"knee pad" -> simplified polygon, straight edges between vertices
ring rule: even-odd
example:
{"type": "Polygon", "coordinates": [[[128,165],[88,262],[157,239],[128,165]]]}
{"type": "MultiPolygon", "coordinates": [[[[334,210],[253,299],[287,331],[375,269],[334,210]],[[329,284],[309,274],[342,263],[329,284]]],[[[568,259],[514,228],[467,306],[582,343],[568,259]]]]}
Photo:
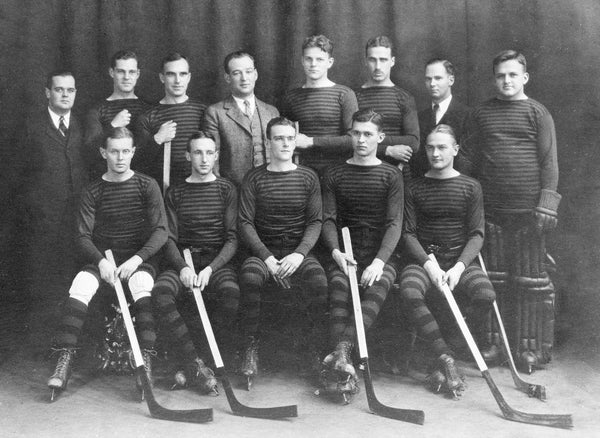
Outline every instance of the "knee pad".
{"type": "Polygon", "coordinates": [[[129,278],[128,284],[133,300],[137,301],[142,298],[151,296],[151,291],[154,285],[154,281],[150,273],[143,271],[137,271],[129,278]]]}
{"type": "Polygon", "coordinates": [[[80,271],[75,277],[69,291],[69,296],[83,303],[87,306],[95,294],[99,286],[99,281],[94,275],[86,271],[80,271]]]}

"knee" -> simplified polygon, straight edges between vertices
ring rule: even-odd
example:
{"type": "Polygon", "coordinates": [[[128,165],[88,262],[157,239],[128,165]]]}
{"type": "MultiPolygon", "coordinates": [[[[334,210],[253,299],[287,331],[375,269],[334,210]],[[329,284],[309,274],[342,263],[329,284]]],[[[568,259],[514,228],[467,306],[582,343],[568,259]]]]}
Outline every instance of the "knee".
{"type": "Polygon", "coordinates": [[[77,274],[72,283],[69,293],[70,297],[83,303],[87,306],[99,287],[99,281],[94,275],[86,271],[82,271],[77,274]]]}
{"type": "Polygon", "coordinates": [[[137,271],[129,278],[128,284],[133,300],[137,301],[142,298],[151,296],[151,292],[154,285],[154,281],[152,275],[145,271],[137,271]]]}

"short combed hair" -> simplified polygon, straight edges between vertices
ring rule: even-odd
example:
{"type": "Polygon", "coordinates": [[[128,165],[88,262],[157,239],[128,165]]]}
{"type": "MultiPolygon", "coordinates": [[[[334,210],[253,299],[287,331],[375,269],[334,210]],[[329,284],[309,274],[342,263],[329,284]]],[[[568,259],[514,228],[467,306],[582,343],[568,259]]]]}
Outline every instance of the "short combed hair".
{"type": "Polygon", "coordinates": [[[271,137],[271,131],[273,126],[279,125],[284,126],[288,126],[293,127],[295,132],[296,131],[296,127],[295,123],[288,119],[282,116],[277,117],[273,118],[268,122],[266,130],[267,137],[270,141],[271,137]]]}
{"type": "Polygon", "coordinates": [[[188,59],[184,56],[178,52],[172,52],[168,54],[161,60],[161,70],[164,71],[164,68],[167,63],[175,61],[182,60],[182,59],[189,63],[188,59]]]}
{"type": "Polygon", "coordinates": [[[247,57],[251,59],[254,64],[255,60],[253,56],[247,52],[240,50],[239,51],[235,51],[230,53],[224,58],[223,65],[224,71],[228,74],[230,73],[229,66],[230,61],[234,59],[237,59],[247,57]]]}
{"type": "Polygon", "coordinates": [[[386,36],[382,35],[378,36],[372,38],[367,41],[365,48],[365,55],[369,54],[368,53],[368,49],[374,47],[382,47],[389,48],[392,53],[394,48],[392,41],[386,36]]]}
{"type": "Polygon", "coordinates": [[[354,113],[352,117],[352,122],[370,122],[376,125],[379,132],[383,132],[384,126],[384,121],[383,116],[379,113],[375,112],[372,108],[365,108],[354,113]]]}
{"type": "Polygon", "coordinates": [[[438,125],[437,125],[431,130],[427,136],[428,137],[433,134],[437,133],[446,134],[452,137],[454,141],[454,145],[455,144],[457,143],[456,136],[454,129],[449,125],[445,124],[440,124],[438,125]]]}
{"type": "Polygon", "coordinates": [[[431,65],[439,63],[443,65],[448,75],[455,76],[457,71],[455,67],[449,60],[442,58],[432,58],[425,64],[425,68],[431,65]]]}
{"type": "Polygon", "coordinates": [[[104,141],[101,146],[104,149],[106,149],[108,140],[110,139],[114,139],[131,138],[133,143],[134,138],[133,134],[128,128],[124,127],[111,127],[105,131],[104,141]]]}
{"type": "Polygon", "coordinates": [[[50,72],[46,77],[46,87],[49,91],[51,89],[52,85],[53,78],[59,76],[63,77],[70,76],[74,78],[75,80],[75,78],[72,72],[68,70],[64,69],[58,69],[50,72]]]}
{"type": "Polygon", "coordinates": [[[493,60],[492,65],[494,74],[497,66],[501,63],[506,61],[515,60],[523,66],[526,73],[527,69],[527,62],[525,57],[522,53],[515,50],[504,50],[496,55],[493,60]]]}
{"type": "Polygon", "coordinates": [[[305,39],[302,45],[302,52],[309,48],[318,48],[327,53],[331,57],[333,57],[333,43],[328,38],[323,35],[313,35],[306,38],[305,39]]]}
{"type": "Polygon", "coordinates": [[[139,68],[139,64],[138,59],[136,53],[130,50],[120,50],[113,54],[111,58],[110,63],[111,68],[115,68],[117,60],[121,60],[134,59],[138,64],[139,68]]]}
{"type": "Polygon", "coordinates": [[[192,141],[200,139],[207,139],[212,140],[215,145],[215,151],[217,148],[215,138],[211,135],[203,131],[197,131],[192,134],[189,139],[187,143],[186,148],[187,152],[191,152],[191,147],[192,141]]]}

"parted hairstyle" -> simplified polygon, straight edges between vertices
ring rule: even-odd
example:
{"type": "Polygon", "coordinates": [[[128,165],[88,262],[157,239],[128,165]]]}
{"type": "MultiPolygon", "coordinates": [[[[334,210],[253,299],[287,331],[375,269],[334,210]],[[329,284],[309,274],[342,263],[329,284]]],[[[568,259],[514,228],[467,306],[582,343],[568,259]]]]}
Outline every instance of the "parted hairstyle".
{"type": "Polygon", "coordinates": [[[189,63],[188,59],[184,56],[177,52],[172,52],[168,54],[161,60],[161,70],[164,71],[165,64],[170,62],[177,61],[182,59],[189,63]]]}
{"type": "Polygon", "coordinates": [[[327,53],[331,57],[333,57],[333,44],[328,38],[323,35],[314,35],[307,37],[304,41],[302,45],[302,52],[309,48],[314,48],[312,47],[318,48],[327,53]]]}
{"type": "Polygon", "coordinates": [[[383,132],[384,125],[383,116],[370,108],[365,108],[354,113],[352,117],[352,122],[370,122],[376,125],[379,132],[383,132]]]}
{"type": "Polygon", "coordinates": [[[46,87],[49,91],[52,87],[52,82],[54,77],[60,76],[64,77],[69,76],[73,76],[71,77],[75,78],[72,72],[68,70],[64,69],[58,69],[50,72],[46,77],[46,87]]]}
{"type": "Polygon", "coordinates": [[[119,60],[135,59],[138,64],[139,68],[139,64],[138,59],[136,53],[130,50],[120,50],[118,51],[112,55],[110,63],[111,68],[115,68],[116,66],[116,61],[119,60]]]}
{"type": "Polygon", "coordinates": [[[434,64],[441,63],[444,67],[448,75],[455,76],[456,76],[456,69],[454,65],[449,61],[447,59],[439,58],[431,58],[425,65],[425,67],[427,67],[434,64]]]}
{"type": "Polygon", "coordinates": [[[440,124],[436,126],[430,131],[430,132],[427,137],[428,137],[433,134],[437,133],[446,134],[452,137],[454,141],[454,144],[456,144],[456,135],[453,128],[449,125],[445,124],[440,124]]]}
{"type": "Polygon", "coordinates": [[[272,127],[278,125],[287,126],[291,126],[296,132],[296,127],[295,123],[288,119],[282,116],[277,117],[273,118],[267,123],[266,133],[267,137],[270,141],[271,137],[271,131],[272,127]]]}
{"type": "Polygon", "coordinates": [[[212,140],[215,145],[215,151],[216,149],[216,145],[215,138],[211,135],[203,131],[197,131],[192,134],[189,139],[186,145],[186,149],[188,153],[191,151],[191,145],[192,141],[200,139],[208,139],[212,140]]]}
{"type": "Polygon", "coordinates": [[[523,66],[526,73],[527,69],[527,62],[525,57],[522,53],[515,50],[504,50],[496,55],[493,60],[492,64],[493,68],[493,73],[495,73],[495,69],[500,63],[511,60],[515,60],[523,66]]]}
{"type": "Polygon", "coordinates": [[[128,128],[124,127],[111,127],[105,131],[105,136],[104,140],[101,145],[102,148],[105,149],[107,148],[107,143],[109,139],[113,139],[130,138],[134,141],[134,137],[132,132],[128,128]]]}
{"type": "Polygon", "coordinates": [[[255,60],[253,56],[247,52],[240,50],[239,51],[235,51],[228,54],[224,59],[223,63],[223,67],[226,73],[229,74],[230,72],[229,68],[229,64],[232,59],[237,59],[247,57],[251,59],[254,64],[255,60]]]}
{"type": "Polygon", "coordinates": [[[365,55],[367,55],[368,49],[374,47],[382,47],[389,48],[392,53],[394,48],[392,41],[386,36],[382,35],[371,38],[367,42],[365,48],[365,55]]]}

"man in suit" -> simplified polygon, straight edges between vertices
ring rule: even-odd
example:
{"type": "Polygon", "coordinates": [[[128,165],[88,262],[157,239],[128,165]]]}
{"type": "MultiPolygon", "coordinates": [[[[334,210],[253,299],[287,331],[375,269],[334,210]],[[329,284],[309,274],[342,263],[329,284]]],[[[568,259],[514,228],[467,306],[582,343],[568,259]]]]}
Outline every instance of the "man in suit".
{"type": "Polygon", "coordinates": [[[57,302],[58,294],[66,289],[62,283],[73,275],[72,241],[74,232],[74,218],[75,206],[88,177],[83,158],[83,135],[80,123],[71,112],[76,96],[75,79],[71,72],[62,70],[50,73],[47,78],[45,93],[48,103],[47,107],[33,114],[28,118],[22,136],[19,152],[20,160],[15,169],[22,180],[19,192],[23,232],[23,237],[27,241],[23,276],[32,299],[42,303],[57,302]]]}
{"type": "Polygon", "coordinates": [[[451,126],[456,136],[457,143],[460,144],[462,133],[470,111],[469,107],[458,101],[452,94],[452,87],[455,81],[456,69],[450,61],[438,58],[433,58],[426,63],[425,74],[425,85],[431,97],[431,104],[418,113],[418,117],[420,129],[421,146],[419,151],[411,162],[413,173],[417,176],[423,176],[429,169],[429,165],[425,151],[425,141],[432,129],[439,124],[445,124],[451,126]]]}
{"type": "Polygon", "coordinates": [[[279,115],[278,109],[263,102],[254,96],[254,89],[258,74],[253,58],[248,52],[237,51],[227,55],[224,60],[225,80],[230,86],[231,95],[224,100],[210,106],[206,111],[204,123],[204,129],[206,133],[214,138],[218,149],[220,157],[217,170],[220,175],[229,179],[239,186],[245,174],[251,169],[270,162],[271,155],[266,136],[266,128],[269,121],[279,115]]]}

